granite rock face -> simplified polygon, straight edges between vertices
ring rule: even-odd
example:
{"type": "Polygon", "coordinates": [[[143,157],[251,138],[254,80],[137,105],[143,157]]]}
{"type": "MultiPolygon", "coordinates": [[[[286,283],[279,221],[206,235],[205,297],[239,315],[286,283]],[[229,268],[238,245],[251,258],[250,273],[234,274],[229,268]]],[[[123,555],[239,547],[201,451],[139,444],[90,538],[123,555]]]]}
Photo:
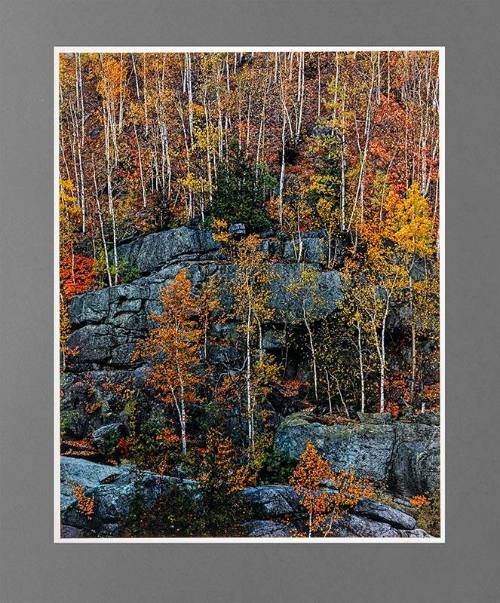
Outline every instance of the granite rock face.
{"type": "Polygon", "coordinates": [[[125,285],[120,285],[75,296],[68,305],[69,318],[73,330],[68,340],[68,347],[78,348],[79,352],[71,364],[71,370],[78,371],[101,368],[106,366],[114,368],[130,368],[131,364],[130,356],[134,349],[138,338],[145,336],[152,325],[149,315],[160,312],[162,308],[159,300],[160,290],[172,283],[178,273],[185,268],[194,287],[199,287],[204,280],[216,272],[216,267],[212,265],[184,262],[180,262],[164,268],[156,272],[125,285]]]}
{"type": "Polygon", "coordinates": [[[383,481],[387,477],[394,444],[394,426],[390,424],[381,424],[359,423],[331,425],[325,425],[311,421],[308,415],[297,413],[284,418],[277,431],[275,442],[275,448],[293,458],[299,458],[309,441],[314,444],[320,455],[328,459],[333,469],[337,471],[355,468],[358,474],[369,477],[378,481],[383,481]]]}
{"type": "MultiPolygon", "coordinates": [[[[186,269],[195,291],[211,276],[219,276],[221,283],[221,301],[228,310],[231,306],[230,285],[235,273],[235,267],[224,258],[210,231],[182,227],[147,235],[119,246],[119,256],[142,275],[130,283],[110,287],[76,296],[69,302],[68,311],[72,331],[67,343],[70,348],[78,348],[79,354],[68,362],[71,371],[80,372],[108,367],[112,369],[131,369],[131,356],[138,338],[144,337],[151,326],[150,315],[163,310],[159,301],[160,290],[171,283],[182,269],[186,269]]],[[[301,309],[298,302],[289,295],[288,287],[300,274],[301,267],[284,253],[274,257],[271,268],[276,277],[270,285],[271,295],[270,305],[276,312],[276,321],[300,319],[301,309]]],[[[323,316],[333,312],[342,296],[340,275],[337,271],[318,271],[318,292],[322,298],[320,304],[313,294],[305,303],[319,315],[323,316]]],[[[310,238],[306,241],[322,241],[322,239],[310,238]]],[[[315,255],[311,260],[319,260],[315,255]]]]}
{"type": "Polygon", "coordinates": [[[399,422],[396,427],[395,434],[395,442],[388,479],[390,487],[404,494],[417,494],[439,489],[440,477],[440,449],[439,426],[420,422],[408,423],[399,422]]]}
{"type": "Polygon", "coordinates": [[[119,249],[119,257],[135,268],[142,274],[147,274],[157,271],[174,260],[185,259],[198,259],[210,257],[219,249],[219,244],[213,240],[210,230],[193,229],[184,227],[153,233],[137,239],[132,242],[121,245],[119,249]]]}
{"type": "Polygon", "coordinates": [[[283,254],[285,259],[293,261],[297,261],[300,252],[302,261],[314,264],[318,264],[325,261],[328,256],[328,251],[326,239],[323,233],[315,232],[305,233],[302,237],[301,246],[299,241],[286,241],[283,254]]]}
{"type": "MultiPolygon", "coordinates": [[[[126,433],[127,421],[123,397],[115,394],[109,385],[126,386],[131,379],[142,397],[141,408],[152,415],[161,412],[146,384],[147,366],[131,360],[138,339],[145,337],[152,324],[151,315],[162,311],[159,299],[161,289],[170,284],[181,270],[185,268],[196,292],[211,275],[220,278],[221,301],[227,311],[231,308],[230,286],[235,274],[235,266],[226,258],[209,231],[183,227],[144,236],[119,246],[118,254],[140,276],[131,282],[75,296],[68,304],[71,333],[66,345],[78,349],[78,354],[67,361],[68,371],[62,378],[61,416],[66,438],[79,438],[92,436],[97,449],[105,456],[111,452],[121,434],[126,433]]],[[[393,492],[407,496],[434,490],[439,486],[439,426],[431,415],[412,422],[394,421],[389,415],[359,416],[359,422],[334,425],[322,424],[298,412],[282,419],[276,435],[275,448],[293,458],[299,457],[309,440],[337,471],[354,467],[356,472],[387,485],[393,492]]],[[[64,458],[65,471],[77,484],[80,477],[96,501],[96,518],[90,529],[104,534],[113,532],[122,522],[137,491],[145,492],[146,500],[154,500],[158,485],[166,488],[174,478],[157,479],[150,474],[134,472],[130,469],[110,467],[77,459],[64,458]],[[107,478],[109,470],[119,478],[109,484],[101,483],[101,472],[107,478]]],[[[273,320],[263,326],[263,348],[279,355],[284,351],[280,337],[284,324],[291,325],[300,319],[301,307],[289,292],[290,284],[299,277],[301,268],[297,263],[296,250],[290,241],[284,242],[270,234],[262,236],[261,249],[269,255],[269,265],[276,275],[270,286],[270,305],[276,311],[273,320]]],[[[314,316],[323,317],[334,312],[342,296],[341,274],[334,270],[325,270],[326,239],[323,233],[305,233],[303,239],[302,257],[308,265],[318,271],[318,290],[321,302],[312,293],[305,303],[314,316]]],[[[298,499],[288,486],[276,484],[247,489],[243,494],[259,521],[278,522],[279,518],[297,512],[298,499]]],[[[234,321],[213,326],[218,342],[207,349],[211,361],[227,368],[242,366],[240,354],[234,342],[238,326],[234,321]]],[[[397,519],[397,510],[385,511],[368,504],[360,508],[358,524],[344,530],[358,531],[371,532],[370,522],[381,523],[393,530],[415,531],[411,519],[397,519]]],[[[87,521],[77,512],[67,477],[64,490],[68,504],[64,512],[64,523],[77,529],[89,528],[87,521]]],[[[292,370],[305,379],[308,367],[298,359],[292,370]]],[[[282,528],[262,525],[257,529],[273,531],[282,528]]],[[[242,234],[241,224],[236,226],[235,236],[242,234]]],[[[272,419],[278,422],[285,411],[272,419]]]]}
{"type": "Polygon", "coordinates": [[[368,518],[372,520],[389,524],[396,528],[408,530],[413,530],[416,526],[416,520],[411,516],[387,505],[385,505],[369,499],[362,499],[356,506],[354,510],[354,514],[360,516],[368,518]]]}
{"type": "Polygon", "coordinates": [[[351,514],[339,521],[336,527],[336,533],[343,537],[357,537],[380,538],[399,538],[404,536],[400,530],[387,523],[378,521],[365,517],[351,514]]]}
{"type": "Polygon", "coordinates": [[[439,427],[418,421],[406,423],[400,421],[394,422],[370,422],[368,417],[359,423],[327,425],[316,422],[309,416],[302,413],[297,413],[284,418],[277,431],[274,448],[295,459],[299,458],[310,440],[321,455],[328,459],[333,469],[338,471],[353,468],[357,474],[385,484],[394,492],[404,495],[416,495],[439,488],[439,427]]]}
{"type": "MultiPolygon", "coordinates": [[[[289,316],[294,320],[299,320],[301,309],[298,300],[291,296],[288,289],[292,282],[300,276],[301,267],[297,264],[277,263],[273,265],[273,270],[276,276],[270,286],[272,296],[270,306],[276,310],[289,316]]],[[[317,292],[312,291],[305,301],[306,308],[318,316],[325,316],[333,312],[342,298],[340,274],[336,270],[318,272],[318,283],[317,292]]]]}

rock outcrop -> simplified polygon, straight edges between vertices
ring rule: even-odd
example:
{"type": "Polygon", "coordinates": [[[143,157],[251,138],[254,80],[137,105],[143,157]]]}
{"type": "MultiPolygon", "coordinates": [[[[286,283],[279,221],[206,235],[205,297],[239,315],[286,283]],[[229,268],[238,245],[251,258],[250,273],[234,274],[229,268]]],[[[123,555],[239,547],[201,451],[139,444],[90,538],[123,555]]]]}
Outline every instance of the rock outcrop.
{"type": "MultiPolygon", "coordinates": [[[[102,369],[130,369],[130,357],[138,338],[144,337],[151,324],[148,316],[162,310],[159,300],[160,290],[171,283],[180,270],[186,269],[195,291],[211,276],[217,275],[222,283],[221,287],[222,301],[227,309],[231,304],[228,286],[234,276],[235,266],[226,261],[209,231],[182,227],[176,229],[150,234],[119,246],[119,256],[140,273],[140,277],[130,283],[110,287],[76,296],[69,302],[68,309],[72,332],[67,343],[70,348],[78,348],[79,354],[71,360],[70,369],[75,372],[102,369]]],[[[270,306],[277,311],[276,322],[292,317],[300,318],[300,308],[298,302],[289,295],[288,286],[299,274],[300,267],[281,245],[276,250],[270,245],[264,246],[272,258],[272,269],[276,276],[271,285],[271,296],[270,306]]],[[[322,299],[320,304],[313,295],[307,303],[311,305],[318,304],[318,313],[325,315],[333,312],[342,296],[340,274],[333,270],[319,272],[318,291],[322,299]]],[[[314,247],[317,236],[305,239],[314,247]]],[[[320,261],[315,255],[311,260],[320,261]]]]}
{"type": "MultiPolygon", "coordinates": [[[[440,473],[439,469],[440,463],[440,445],[439,426],[422,422],[405,423],[400,421],[395,426],[395,439],[393,454],[391,459],[388,483],[392,489],[403,494],[418,494],[439,489],[440,473]]],[[[426,420],[424,415],[421,421],[426,420]]]]}
{"type": "Polygon", "coordinates": [[[354,515],[365,517],[374,521],[388,524],[396,528],[407,530],[413,530],[416,526],[416,520],[411,516],[387,505],[368,499],[362,499],[356,506],[354,510],[354,515]]]}
{"type": "MultiPolygon", "coordinates": [[[[179,489],[189,496],[197,497],[201,495],[196,481],[163,476],[145,471],[137,471],[127,465],[116,467],[64,456],[61,460],[61,537],[66,538],[82,538],[91,536],[107,537],[121,535],[132,510],[139,505],[147,511],[161,496],[166,496],[179,489]],[[91,514],[80,507],[75,486],[81,487],[83,496],[92,501],[91,514]]],[[[271,484],[247,488],[241,492],[242,500],[246,502],[254,518],[241,526],[242,535],[253,537],[284,537],[296,535],[297,519],[303,515],[298,496],[289,485],[271,484]]],[[[430,537],[427,533],[417,528],[413,517],[387,505],[370,500],[364,499],[355,507],[354,511],[335,525],[334,536],[391,537],[430,537]]]]}
{"type": "Polygon", "coordinates": [[[271,520],[253,520],[255,521],[246,522],[243,526],[246,536],[254,538],[276,538],[289,537],[293,535],[293,528],[284,523],[271,520]]]}
{"type": "MultiPolygon", "coordinates": [[[[72,298],[67,307],[71,328],[67,346],[78,351],[76,355],[67,358],[67,373],[62,376],[62,387],[64,394],[61,405],[64,430],[68,437],[79,438],[90,436],[93,431],[111,423],[125,423],[123,398],[115,393],[109,385],[124,386],[130,379],[147,402],[153,404],[152,397],[144,385],[145,367],[131,359],[139,338],[145,337],[152,324],[150,315],[163,311],[159,300],[161,288],[170,285],[180,271],[185,268],[196,292],[210,276],[217,276],[221,280],[220,294],[222,303],[228,311],[232,304],[230,285],[235,273],[235,266],[225,258],[210,231],[182,227],[141,237],[118,246],[118,256],[141,275],[131,282],[86,293],[72,298]],[[95,402],[100,407],[90,414],[87,408],[95,402]]],[[[262,240],[262,248],[269,255],[270,265],[276,276],[270,285],[271,297],[270,304],[276,311],[274,320],[264,325],[263,348],[277,354],[283,354],[283,341],[279,336],[283,321],[299,320],[301,309],[298,302],[288,293],[288,286],[299,276],[300,267],[292,256],[286,252],[286,243],[273,238],[269,232],[262,240]]],[[[208,356],[211,362],[222,367],[241,366],[240,353],[233,343],[238,325],[230,321],[213,327],[214,335],[222,344],[208,345],[208,356]]],[[[318,274],[318,289],[322,299],[320,305],[314,295],[305,303],[311,307],[317,304],[317,313],[323,316],[334,311],[342,296],[340,274],[335,271],[320,270],[318,274]]],[[[316,249],[324,243],[323,235],[311,232],[304,240],[308,241],[306,248],[316,249]]],[[[318,257],[308,252],[307,259],[318,261],[318,257]]],[[[300,369],[307,372],[308,367],[304,364],[300,369]]]]}
{"type": "Polygon", "coordinates": [[[309,414],[297,413],[283,419],[278,428],[275,440],[275,449],[295,459],[299,458],[310,440],[321,455],[328,459],[333,469],[338,471],[353,468],[357,474],[385,484],[394,492],[405,495],[419,494],[437,489],[439,485],[439,426],[423,423],[427,419],[417,419],[413,422],[394,421],[375,415],[372,422],[368,415],[360,422],[328,425],[317,422],[309,414]]]}
{"type": "MultiPolygon", "coordinates": [[[[96,460],[111,458],[120,438],[126,435],[128,418],[124,397],[115,392],[133,382],[148,421],[162,422],[165,409],[154,401],[145,380],[147,367],[131,359],[139,338],[144,338],[152,325],[151,314],[161,312],[160,290],[171,283],[182,269],[186,270],[196,292],[211,275],[220,278],[221,302],[227,311],[231,308],[230,286],[236,269],[207,230],[183,227],[147,235],[119,245],[118,255],[139,277],[131,282],[75,296],[68,305],[71,333],[66,344],[79,352],[67,359],[67,371],[62,377],[61,426],[66,438],[93,442],[96,460]]],[[[388,486],[393,492],[406,496],[435,490],[439,483],[439,427],[431,417],[410,422],[394,421],[389,415],[361,416],[359,422],[333,425],[323,424],[305,414],[282,415],[302,407],[278,408],[273,425],[281,421],[276,435],[275,449],[297,459],[310,439],[337,471],[355,467],[356,472],[388,486]]],[[[63,458],[63,522],[75,530],[90,530],[103,535],[115,533],[123,523],[139,491],[146,506],[152,504],[160,493],[174,487],[195,488],[196,484],[135,471],[130,467],[111,467],[73,458],[63,458]],[[80,483],[95,501],[95,512],[91,523],[77,508],[72,483],[80,483]]],[[[288,290],[300,272],[294,245],[267,234],[262,235],[261,249],[269,255],[269,265],[276,275],[270,285],[272,308],[276,311],[273,319],[264,325],[262,347],[282,357],[285,353],[281,333],[286,320],[287,327],[300,320],[301,306],[288,290]]],[[[298,500],[292,489],[284,485],[269,485],[246,489],[242,496],[254,511],[255,521],[249,532],[275,535],[285,533],[289,528],[280,524],[282,518],[297,512],[298,500]]],[[[342,297],[341,276],[336,270],[324,270],[324,261],[328,250],[323,233],[308,233],[303,236],[302,259],[318,271],[318,296],[312,293],[305,303],[315,316],[324,316],[333,313],[342,297]]],[[[382,531],[416,531],[410,519],[397,521],[396,510],[381,510],[367,504],[359,509],[351,523],[341,526],[346,533],[382,531]]],[[[215,367],[242,367],[242,360],[234,339],[238,324],[229,321],[213,327],[218,343],[208,345],[208,355],[215,367]]],[[[297,358],[289,359],[287,377],[308,379],[309,365],[297,354],[297,358]]],[[[243,234],[242,225],[235,225],[234,236],[243,234]]]]}
{"type": "MultiPolygon", "coordinates": [[[[337,534],[342,537],[396,538],[407,537],[411,537],[413,530],[401,530],[396,528],[390,524],[354,514],[350,514],[338,522],[335,529],[337,534]]],[[[420,537],[430,537],[424,531],[420,531],[420,537]]]]}
{"type": "Polygon", "coordinates": [[[120,259],[125,260],[129,265],[134,267],[142,274],[148,274],[159,270],[174,261],[191,260],[199,261],[205,259],[213,258],[220,245],[213,239],[210,230],[192,229],[184,226],[179,228],[153,233],[139,238],[132,242],[120,245],[119,250],[120,259]]]}

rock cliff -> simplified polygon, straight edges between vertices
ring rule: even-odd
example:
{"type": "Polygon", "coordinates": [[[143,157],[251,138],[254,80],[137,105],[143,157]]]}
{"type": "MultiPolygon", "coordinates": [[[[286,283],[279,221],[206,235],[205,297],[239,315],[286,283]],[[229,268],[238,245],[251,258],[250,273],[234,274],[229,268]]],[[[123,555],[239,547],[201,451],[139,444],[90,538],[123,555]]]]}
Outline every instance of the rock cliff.
{"type": "MultiPolygon", "coordinates": [[[[63,396],[61,404],[63,428],[73,438],[92,438],[97,451],[104,456],[128,430],[123,398],[115,394],[109,385],[125,385],[131,377],[153,410],[155,405],[144,386],[145,367],[130,360],[139,338],[145,337],[151,325],[150,314],[161,311],[159,300],[160,290],[171,283],[180,270],[186,269],[195,291],[212,275],[220,277],[222,302],[228,309],[232,302],[228,289],[236,268],[225,256],[209,231],[182,227],[149,235],[119,245],[119,256],[138,271],[139,277],[129,283],[90,292],[74,297],[68,307],[71,331],[67,346],[78,349],[78,355],[68,359],[67,371],[62,377],[63,396]],[[87,411],[95,403],[95,411],[87,411]]],[[[359,475],[366,476],[384,485],[393,492],[406,496],[433,491],[439,486],[439,427],[434,419],[425,417],[411,422],[393,421],[390,416],[364,417],[359,421],[342,424],[326,425],[306,414],[297,413],[273,418],[278,426],[273,448],[294,460],[299,457],[309,440],[337,471],[353,467],[359,475]]],[[[276,276],[271,285],[271,306],[276,310],[275,318],[264,326],[263,347],[278,353],[282,352],[280,339],[276,335],[285,317],[298,317],[300,309],[289,294],[288,287],[299,271],[292,244],[263,234],[260,247],[267,253],[276,276]]],[[[130,469],[100,466],[85,468],[85,472],[96,489],[99,522],[93,528],[106,530],[124,516],[132,477],[130,469]],[[118,475],[115,484],[100,485],[101,475],[118,475]],[[105,500],[105,496],[117,503],[112,509],[105,500]]],[[[323,316],[334,313],[342,296],[340,275],[337,271],[321,269],[326,241],[321,233],[310,233],[304,236],[304,260],[320,270],[318,285],[322,300],[319,310],[323,316]]],[[[226,367],[242,363],[236,348],[227,345],[210,347],[209,353],[216,364],[226,367]]],[[[78,528],[82,527],[74,517],[71,494],[66,485],[63,489],[64,521],[78,528]]],[[[80,479],[80,467],[74,459],[63,459],[63,476],[67,483],[80,479]]],[[[343,527],[346,533],[367,532],[373,517],[364,516],[343,527]]],[[[275,491],[265,490],[268,500],[289,501],[286,486],[276,486],[275,491]]],[[[282,533],[283,528],[260,524],[253,526],[252,530],[282,533]]],[[[154,479],[144,473],[141,479],[146,492],[155,490],[154,479]]],[[[222,340],[238,325],[228,323],[218,329],[222,340]]],[[[265,510],[257,521],[275,521],[265,510]]],[[[262,491],[253,494],[250,490],[247,495],[261,497],[262,491]]],[[[160,413],[165,410],[158,404],[154,412],[160,413]]],[[[390,532],[407,528],[391,526],[390,532]]],[[[269,503],[260,501],[262,511],[269,503]]],[[[311,294],[310,304],[318,303],[311,294]]]]}
{"type": "MultiPolygon", "coordinates": [[[[151,234],[120,246],[118,250],[120,257],[136,268],[142,276],[130,283],[102,289],[76,296],[71,300],[68,309],[72,332],[68,342],[68,347],[77,347],[79,352],[70,366],[72,372],[105,369],[130,369],[130,355],[138,338],[144,336],[151,324],[148,320],[149,314],[161,311],[159,300],[159,291],[171,283],[180,270],[186,269],[194,289],[198,290],[206,279],[214,275],[220,277],[224,303],[228,308],[231,304],[227,286],[234,275],[234,266],[225,259],[209,230],[182,228],[151,234]]],[[[272,268],[276,276],[271,285],[272,296],[270,306],[277,311],[276,321],[285,315],[298,315],[300,309],[286,289],[299,272],[299,266],[288,251],[285,243],[278,243],[262,237],[262,248],[268,253],[272,268]]],[[[321,313],[328,314],[335,310],[338,300],[342,297],[340,274],[333,270],[328,271],[322,270],[319,276],[318,290],[321,295],[321,313]]],[[[306,239],[311,247],[315,244],[316,253],[306,253],[306,259],[312,257],[311,265],[317,265],[321,256],[316,248],[324,242],[320,233],[306,239]]]]}

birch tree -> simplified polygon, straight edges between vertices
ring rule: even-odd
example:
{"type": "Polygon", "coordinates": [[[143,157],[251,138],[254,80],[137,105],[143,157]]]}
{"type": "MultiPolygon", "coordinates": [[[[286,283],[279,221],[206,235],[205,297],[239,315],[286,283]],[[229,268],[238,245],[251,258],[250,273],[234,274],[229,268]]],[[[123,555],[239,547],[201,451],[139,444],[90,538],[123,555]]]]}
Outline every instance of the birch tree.
{"type": "Polygon", "coordinates": [[[300,267],[298,275],[289,285],[287,289],[294,303],[298,309],[298,315],[303,323],[307,333],[307,337],[311,359],[315,401],[319,400],[319,376],[318,371],[317,348],[315,340],[314,327],[314,322],[318,320],[322,314],[323,303],[319,289],[319,271],[311,266],[305,265],[300,267]]]}
{"type": "Polygon", "coordinates": [[[189,406],[202,403],[198,390],[204,379],[200,369],[200,353],[202,345],[202,331],[195,320],[199,305],[191,292],[191,283],[185,269],[179,272],[172,283],[160,291],[160,301],[163,307],[163,311],[150,317],[155,325],[149,332],[147,337],[139,342],[134,357],[147,360],[152,364],[148,372],[148,383],[156,392],[160,400],[166,405],[174,407],[178,420],[183,454],[187,454],[187,431],[189,406]]]}
{"type": "Polygon", "coordinates": [[[255,445],[256,426],[255,422],[259,397],[262,393],[259,386],[264,386],[266,366],[262,343],[262,328],[263,322],[272,318],[272,311],[269,305],[271,294],[268,287],[272,279],[272,274],[267,266],[265,253],[259,249],[260,239],[257,235],[250,235],[238,245],[235,262],[236,269],[230,292],[234,298],[234,307],[233,314],[240,322],[239,329],[243,336],[244,342],[244,363],[247,430],[249,447],[252,452],[255,445]]]}

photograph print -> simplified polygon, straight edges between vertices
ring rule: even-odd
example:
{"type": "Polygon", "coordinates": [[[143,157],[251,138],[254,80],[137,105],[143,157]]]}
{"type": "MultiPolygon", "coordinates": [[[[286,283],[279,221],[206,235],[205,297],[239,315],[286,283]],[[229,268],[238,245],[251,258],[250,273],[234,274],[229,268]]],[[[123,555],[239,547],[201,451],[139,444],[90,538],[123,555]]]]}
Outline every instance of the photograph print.
{"type": "Polygon", "coordinates": [[[56,257],[55,296],[58,315],[56,350],[56,489],[55,538],[57,542],[162,541],[323,542],[328,541],[443,542],[441,351],[443,202],[442,198],[443,50],[438,48],[282,49],[57,48],[55,52],[55,167],[56,257]]]}

